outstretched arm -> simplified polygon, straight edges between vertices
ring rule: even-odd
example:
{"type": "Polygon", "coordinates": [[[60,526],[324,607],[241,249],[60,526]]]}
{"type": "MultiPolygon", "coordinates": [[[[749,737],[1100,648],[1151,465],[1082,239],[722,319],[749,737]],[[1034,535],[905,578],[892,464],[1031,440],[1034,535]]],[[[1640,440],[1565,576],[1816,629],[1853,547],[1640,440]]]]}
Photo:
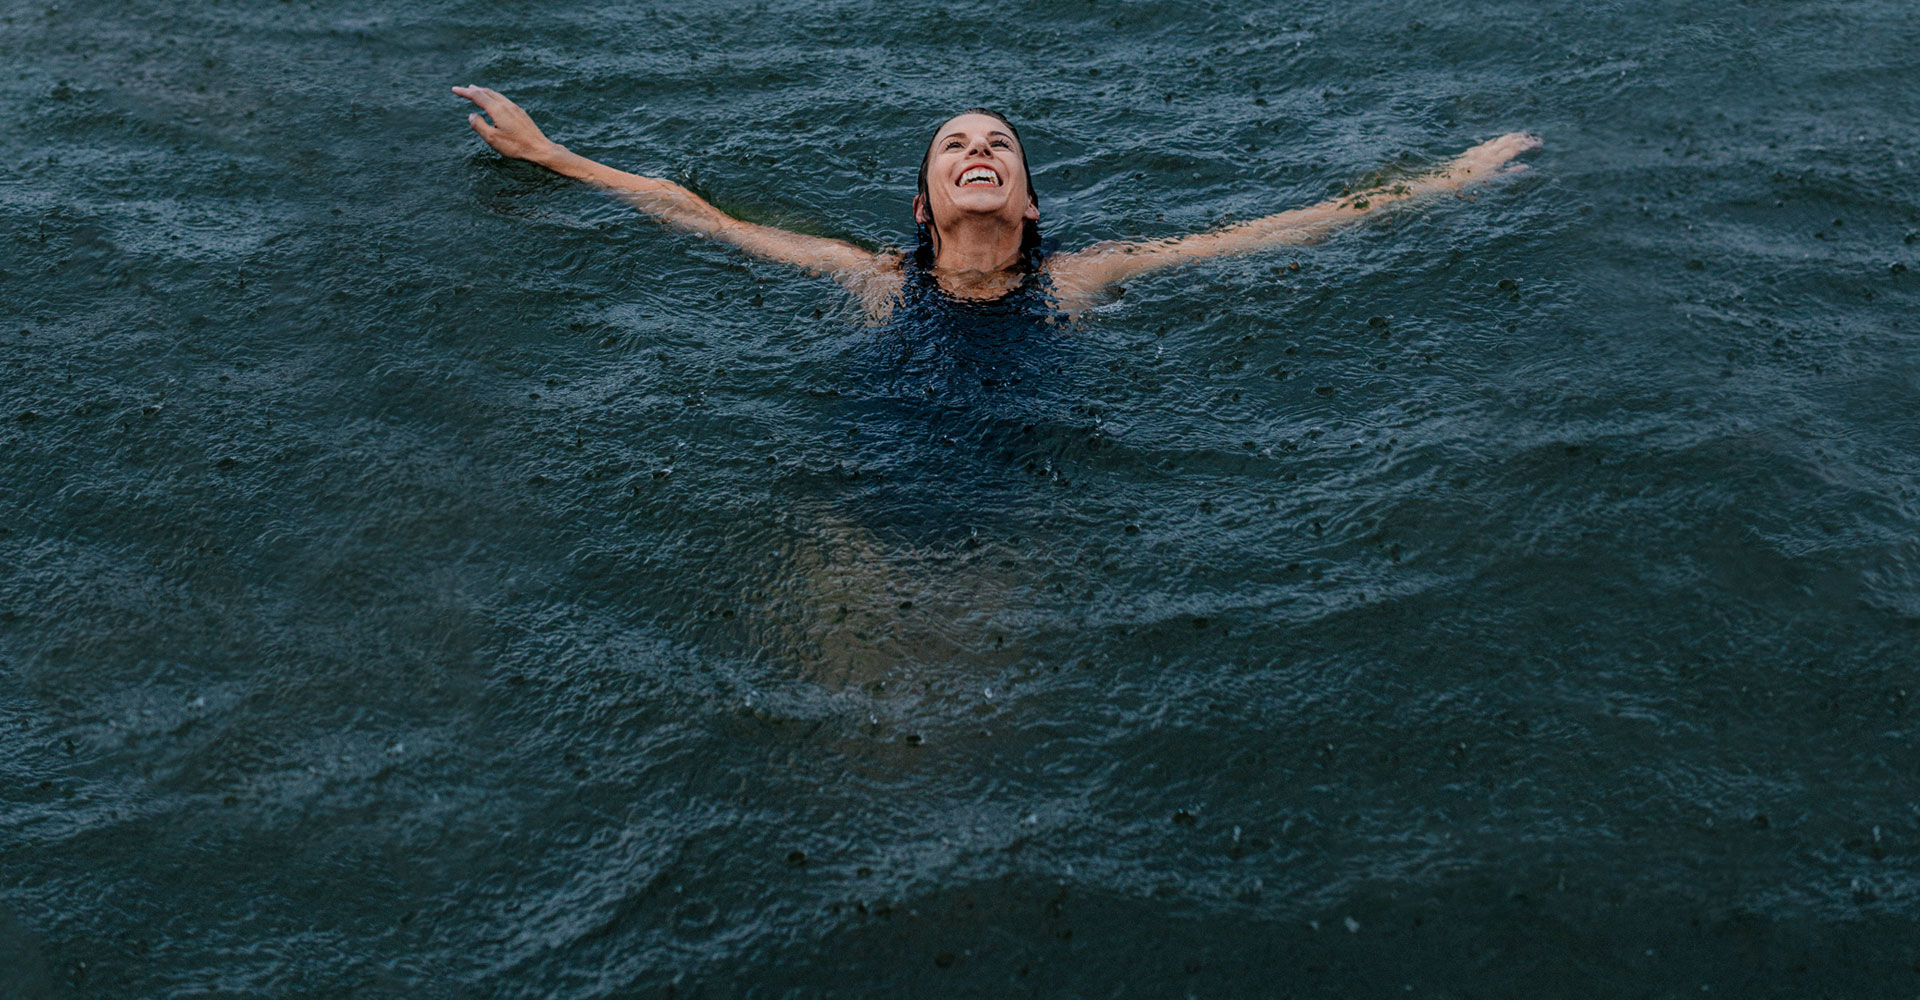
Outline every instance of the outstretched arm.
{"type": "Polygon", "coordinates": [[[1076,252],[1056,256],[1049,267],[1062,294],[1090,297],[1102,288],[1145,271],[1225,254],[1238,253],[1277,245],[1312,243],[1390,204],[1430,194],[1457,191],[1469,185],[1523,170],[1525,165],[1509,163],[1515,156],[1542,145],[1536,136],[1513,132],[1472,148],[1435,173],[1384,188],[1355,194],[1186,237],[1136,242],[1106,241],[1076,252]]]}
{"type": "Polygon", "coordinates": [[[521,107],[488,87],[453,87],[452,92],[477,104],[486,115],[476,112],[467,117],[473,130],[494,149],[505,156],[525,160],[608,191],[644,213],[676,227],[725,242],[754,255],[798,266],[812,274],[829,276],[863,296],[871,290],[867,287],[894,262],[845,241],[805,235],[732,218],[684,187],[665,180],[623,172],[578,155],[546,137],[521,107]]]}

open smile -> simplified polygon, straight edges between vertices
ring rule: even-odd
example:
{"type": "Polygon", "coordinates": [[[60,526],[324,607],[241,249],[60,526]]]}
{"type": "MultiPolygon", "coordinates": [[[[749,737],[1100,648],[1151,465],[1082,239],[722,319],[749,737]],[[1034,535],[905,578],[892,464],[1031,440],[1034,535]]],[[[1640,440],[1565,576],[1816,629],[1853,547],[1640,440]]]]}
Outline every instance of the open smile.
{"type": "Polygon", "coordinates": [[[1001,186],[1002,182],[999,174],[993,167],[981,165],[971,167],[964,171],[956,182],[957,186],[973,186],[978,185],[1001,186]]]}

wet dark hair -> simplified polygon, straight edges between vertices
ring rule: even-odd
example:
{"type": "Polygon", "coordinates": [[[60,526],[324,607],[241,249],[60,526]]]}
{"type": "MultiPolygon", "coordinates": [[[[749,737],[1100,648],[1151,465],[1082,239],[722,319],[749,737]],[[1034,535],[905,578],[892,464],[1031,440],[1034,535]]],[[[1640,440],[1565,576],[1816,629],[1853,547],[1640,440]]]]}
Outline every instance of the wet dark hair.
{"type": "MultiPolygon", "coordinates": [[[[1016,128],[1004,115],[985,107],[973,107],[943,120],[936,128],[921,162],[918,174],[917,192],[930,217],[932,212],[927,183],[928,166],[943,125],[954,117],[975,114],[991,117],[1005,126],[1018,144],[1027,188],[1032,204],[1037,207],[1040,200],[1033,183],[1030,164],[1025,145],[1016,128]]],[[[1015,268],[1029,274],[1038,270],[1044,250],[1037,222],[1028,218],[1024,222],[1019,260],[1015,268]]],[[[916,219],[917,246],[913,252],[914,263],[923,269],[930,269],[934,264],[933,227],[916,219]]]]}

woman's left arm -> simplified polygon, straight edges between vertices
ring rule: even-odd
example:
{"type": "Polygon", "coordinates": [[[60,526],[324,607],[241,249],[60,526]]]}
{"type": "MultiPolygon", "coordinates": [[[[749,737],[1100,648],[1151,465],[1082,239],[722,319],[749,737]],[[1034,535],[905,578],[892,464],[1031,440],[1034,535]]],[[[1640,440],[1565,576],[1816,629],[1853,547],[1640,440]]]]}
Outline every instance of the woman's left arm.
{"type": "Polygon", "coordinates": [[[1355,194],[1186,237],[1131,242],[1105,241],[1074,252],[1055,255],[1048,265],[1054,281],[1063,296],[1090,299],[1103,288],[1146,271],[1211,257],[1280,245],[1313,243],[1394,203],[1433,194],[1459,191],[1467,186],[1524,170],[1525,165],[1510,162],[1517,156],[1541,145],[1541,140],[1527,133],[1511,133],[1473,147],[1436,173],[1380,189],[1355,194]]]}

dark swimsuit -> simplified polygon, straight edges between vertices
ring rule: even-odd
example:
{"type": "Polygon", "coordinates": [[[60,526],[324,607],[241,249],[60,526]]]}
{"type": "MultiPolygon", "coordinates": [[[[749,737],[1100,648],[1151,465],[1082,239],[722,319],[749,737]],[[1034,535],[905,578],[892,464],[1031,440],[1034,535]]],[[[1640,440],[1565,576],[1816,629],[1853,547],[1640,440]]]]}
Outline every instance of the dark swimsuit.
{"type": "Polygon", "coordinates": [[[997,299],[980,301],[954,298],[908,257],[899,301],[884,323],[852,353],[844,396],[852,409],[848,452],[859,474],[849,477],[847,501],[858,522],[918,544],[964,539],[1005,524],[1005,518],[1032,509],[1032,497],[1047,481],[1070,403],[1069,346],[1065,315],[1059,310],[1044,270],[1029,274],[1018,288],[997,299]]]}

